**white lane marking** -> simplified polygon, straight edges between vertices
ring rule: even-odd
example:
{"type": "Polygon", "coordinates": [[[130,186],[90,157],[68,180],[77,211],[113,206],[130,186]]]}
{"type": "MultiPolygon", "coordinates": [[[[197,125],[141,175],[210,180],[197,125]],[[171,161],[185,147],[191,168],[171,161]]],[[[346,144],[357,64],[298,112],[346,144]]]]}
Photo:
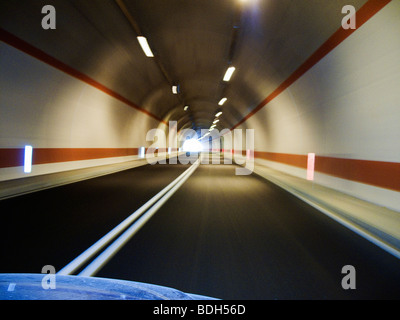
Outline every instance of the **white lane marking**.
{"type": "Polygon", "coordinates": [[[182,179],[166,194],[150,209],[118,238],[105,250],[85,268],[82,272],[77,275],[82,276],[88,276],[86,277],[94,276],[115,254],[129,241],[132,236],[140,230],[144,225],[162,206],[182,185],[191,175],[197,168],[200,164],[200,160],[197,160],[195,164],[190,168],[190,172],[182,179]]]}
{"type": "Polygon", "coordinates": [[[190,173],[192,172],[194,165],[193,165],[184,172],[177,178],[141,207],[126,219],[108,233],[86,250],[67,265],[56,274],[63,275],[70,275],[84,264],[105,246],[110,242],[145,212],[156,202],[170,190],[190,173]]]}

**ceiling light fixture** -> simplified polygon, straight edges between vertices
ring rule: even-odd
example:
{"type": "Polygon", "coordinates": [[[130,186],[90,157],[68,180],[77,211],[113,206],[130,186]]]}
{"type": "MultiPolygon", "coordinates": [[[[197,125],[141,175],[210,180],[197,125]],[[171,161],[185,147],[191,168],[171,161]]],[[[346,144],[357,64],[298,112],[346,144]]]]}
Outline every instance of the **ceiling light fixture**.
{"type": "Polygon", "coordinates": [[[184,111],[187,111],[189,108],[189,106],[185,106],[184,109],[184,111]]]}
{"type": "Polygon", "coordinates": [[[137,38],[140,45],[142,49],[147,57],[154,57],[154,55],[150,47],[146,38],[142,36],[138,36],[137,38]]]}
{"type": "Polygon", "coordinates": [[[217,119],[212,123],[215,124],[219,122],[221,120],[217,119]]]}
{"type": "Polygon", "coordinates": [[[226,72],[224,78],[222,79],[226,82],[230,81],[231,78],[236,69],[234,68],[236,67],[229,67],[226,72]]]}
{"type": "Polygon", "coordinates": [[[179,92],[179,86],[174,86],[176,85],[172,86],[172,93],[174,94],[178,94],[179,92]]]}
{"type": "Polygon", "coordinates": [[[219,112],[214,116],[218,118],[219,116],[223,114],[223,112],[219,112]]]}
{"type": "Polygon", "coordinates": [[[219,105],[222,106],[227,100],[227,98],[224,98],[220,100],[219,105]]]}

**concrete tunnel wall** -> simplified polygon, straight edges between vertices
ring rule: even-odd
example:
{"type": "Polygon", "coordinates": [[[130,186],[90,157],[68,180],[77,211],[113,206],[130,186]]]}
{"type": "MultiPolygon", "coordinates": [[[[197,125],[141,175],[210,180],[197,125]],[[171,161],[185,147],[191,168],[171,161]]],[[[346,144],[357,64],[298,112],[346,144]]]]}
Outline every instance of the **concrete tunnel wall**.
{"type": "MultiPolygon", "coordinates": [[[[337,189],[374,203],[400,211],[399,155],[400,127],[397,121],[400,117],[400,68],[399,64],[400,48],[400,39],[396,30],[400,30],[400,1],[392,1],[356,31],[256,113],[244,121],[237,129],[255,129],[255,155],[259,161],[273,168],[304,178],[306,174],[306,155],[311,152],[317,154],[315,182],[337,189]],[[356,170],[361,170],[360,176],[369,176],[371,180],[359,179],[356,170]]],[[[3,92],[0,96],[0,149],[1,155],[0,180],[8,180],[27,176],[22,169],[21,149],[28,144],[48,154],[47,161],[34,166],[30,176],[132,160],[137,156],[137,148],[151,144],[145,140],[147,131],[159,127],[167,131],[167,126],[158,120],[102,90],[1,41],[0,46],[0,84],[3,92]],[[94,153],[81,155],[82,150],[96,149],[94,153]],[[51,154],[51,150],[59,150],[61,155],[51,154]]]]}
{"type": "Polygon", "coordinates": [[[400,211],[400,62],[400,36],[400,1],[392,1],[307,71],[303,75],[270,101],[256,113],[245,120],[237,129],[254,129],[255,141],[255,156],[262,163],[276,169],[305,179],[307,172],[307,153],[316,153],[314,182],[330,187],[376,204],[400,211]]]}
{"type": "Polygon", "coordinates": [[[0,181],[114,163],[137,159],[139,147],[147,147],[152,143],[146,141],[146,134],[150,129],[159,128],[167,131],[166,124],[114,97],[104,90],[64,72],[63,68],[56,68],[3,42],[0,42],[0,86],[2,90],[0,97],[0,150],[1,154],[0,169],[0,181]],[[34,149],[32,173],[28,174],[23,173],[23,147],[30,144],[34,149]]]}

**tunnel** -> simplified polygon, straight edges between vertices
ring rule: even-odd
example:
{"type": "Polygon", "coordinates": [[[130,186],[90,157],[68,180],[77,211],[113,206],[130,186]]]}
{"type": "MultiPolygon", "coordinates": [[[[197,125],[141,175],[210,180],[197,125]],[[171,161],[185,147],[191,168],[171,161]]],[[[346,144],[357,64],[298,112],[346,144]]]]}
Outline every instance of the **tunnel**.
{"type": "Polygon", "coordinates": [[[396,300],[400,298],[400,0],[4,0],[0,2],[0,192],[1,231],[0,298],[4,300],[111,300],[115,299],[174,300],[396,300]]]}

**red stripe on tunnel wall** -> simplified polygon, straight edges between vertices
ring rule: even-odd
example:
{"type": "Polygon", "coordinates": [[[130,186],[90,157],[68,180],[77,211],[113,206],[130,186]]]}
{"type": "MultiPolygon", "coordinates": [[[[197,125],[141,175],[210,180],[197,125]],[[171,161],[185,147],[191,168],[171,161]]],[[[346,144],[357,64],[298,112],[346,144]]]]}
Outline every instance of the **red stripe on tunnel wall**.
{"type": "Polygon", "coordinates": [[[263,152],[255,151],[254,153],[254,157],[272,161],[279,162],[284,164],[302,168],[306,168],[307,162],[307,156],[305,155],[287,154],[281,153],[263,152]]]}
{"type": "Polygon", "coordinates": [[[0,27],[0,40],[13,47],[45,63],[73,77],[82,81],[99,90],[116,99],[141,112],[153,118],[158,121],[168,125],[168,123],[150,112],[138,106],[126,98],[79,71],[71,67],[41,50],[33,46],[28,43],[5,30],[0,27]]]}
{"type": "Polygon", "coordinates": [[[370,161],[366,160],[348,159],[324,157],[318,157],[317,155],[315,162],[315,171],[331,175],[336,177],[363,183],[396,191],[400,191],[400,163],[392,162],[370,161]]]}
{"type": "MultiPolygon", "coordinates": [[[[370,185],[400,192],[400,163],[394,162],[373,161],[365,160],[339,158],[320,156],[316,156],[315,161],[315,171],[336,177],[370,185]]],[[[255,158],[258,158],[281,163],[305,169],[307,169],[307,155],[286,154],[280,153],[262,152],[256,151],[254,154],[255,158]]]]}
{"type": "Polygon", "coordinates": [[[42,164],[61,162],[75,161],[84,160],[89,160],[114,157],[131,156],[138,155],[138,148],[55,148],[57,149],[49,148],[40,148],[38,149],[34,149],[33,157],[32,161],[33,165],[42,164]]]}
{"type": "MultiPolygon", "coordinates": [[[[316,156],[315,165],[315,171],[336,177],[388,189],[400,192],[400,163],[394,162],[389,162],[339,158],[320,156],[316,156]]],[[[85,160],[138,155],[139,148],[38,148],[33,150],[33,165],[85,160]]],[[[307,169],[307,155],[302,155],[278,153],[255,151],[253,157],[281,163],[304,169],[307,169]]],[[[18,148],[10,149],[0,149],[0,168],[14,167],[23,166],[24,160],[24,149],[18,148]]]]}
{"type": "MultiPolygon", "coordinates": [[[[139,148],[33,148],[32,165],[55,163],[62,162],[99,159],[104,158],[130,156],[134,156],[138,155],[139,148]]],[[[24,166],[24,149],[17,148],[15,149],[0,149],[0,168],[24,166]]]]}
{"type": "Polygon", "coordinates": [[[246,121],[269,103],[300,78],[342,42],[371,18],[388,4],[392,0],[368,0],[356,13],[357,29],[344,29],[341,27],[320,47],[296,70],[267,97],[261,102],[248,114],[230,129],[233,130],[246,121]]]}
{"type": "Polygon", "coordinates": [[[24,149],[12,148],[0,148],[0,168],[14,167],[19,166],[23,166],[24,164],[24,149]]]}

